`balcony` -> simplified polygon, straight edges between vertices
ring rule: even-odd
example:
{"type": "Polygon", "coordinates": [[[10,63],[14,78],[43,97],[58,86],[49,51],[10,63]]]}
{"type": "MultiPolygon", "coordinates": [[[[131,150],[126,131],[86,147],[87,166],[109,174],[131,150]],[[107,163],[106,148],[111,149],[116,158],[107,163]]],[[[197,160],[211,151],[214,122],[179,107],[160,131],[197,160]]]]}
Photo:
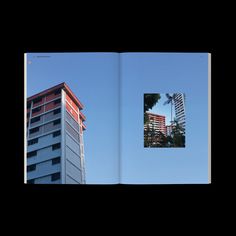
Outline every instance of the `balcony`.
{"type": "Polygon", "coordinates": [[[83,114],[84,113],[79,112],[79,114],[82,119],[83,122],[84,120],[85,122],[86,118],[83,114]]]}

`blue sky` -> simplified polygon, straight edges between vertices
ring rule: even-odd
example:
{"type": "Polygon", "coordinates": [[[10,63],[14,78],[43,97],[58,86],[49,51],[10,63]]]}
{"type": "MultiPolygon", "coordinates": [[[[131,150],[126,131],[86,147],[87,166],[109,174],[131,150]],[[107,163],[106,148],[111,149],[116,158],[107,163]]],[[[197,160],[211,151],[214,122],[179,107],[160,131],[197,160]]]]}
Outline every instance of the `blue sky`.
{"type": "MultiPolygon", "coordinates": [[[[166,118],[166,125],[170,125],[171,117],[171,109],[170,104],[164,105],[163,105],[164,103],[167,99],[166,95],[165,94],[165,93],[159,95],[161,96],[161,97],[156,104],[152,109],[148,110],[148,112],[154,113],[160,115],[164,115],[166,118]]],[[[172,106],[172,119],[174,118],[175,114],[174,110],[174,106],[172,106]]],[[[168,94],[168,91],[167,92],[168,94]]]]}
{"type": "MultiPolygon", "coordinates": [[[[27,67],[27,97],[62,82],[66,82],[84,105],[83,112],[87,118],[86,123],[87,129],[84,133],[86,176],[87,183],[118,183],[119,169],[119,164],[121,165],[122,183],[129,183],[207,183],[207,151],[208,147],[207,138],[208,133],[207,114],[208,110],[207,99],[207,53],[201,53],[126,53],[120,54],[120,68],[119,64],[119,54],[113,53],[32,53],[27,55],[30,62],[27,67]],[[159,93],[164,94],[173,92],[186,93],[186,148],[143,148],[143,93],[159,93]],[[119,118],[121,127],[121,145],[119,150],[119,118]],[[50,57],[36,57],[36,55],[50,55],[50,57]],[[122,104],[119,111],[119,98],[122,104]],[[119,163],[119,152],[122,156],[119,163]]],[[[168,105],[164,109],[169,110],[168,105]]]]}

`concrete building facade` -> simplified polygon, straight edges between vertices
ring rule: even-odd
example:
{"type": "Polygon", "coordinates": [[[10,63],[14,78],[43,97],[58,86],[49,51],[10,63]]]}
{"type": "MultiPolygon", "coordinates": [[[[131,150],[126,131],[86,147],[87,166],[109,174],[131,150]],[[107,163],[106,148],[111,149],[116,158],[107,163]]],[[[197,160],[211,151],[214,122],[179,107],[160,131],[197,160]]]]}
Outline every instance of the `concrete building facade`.
{"type": "Polygon", "coordinates": [[[149,127],[150,129],[154,129],[156,133],[157,132],[162,132],[166,137],[166,129],[165,120],[165,116],[152,113],[148,112],[146,112],[148,116],[148,120],[149,120],[144,126],[144,130],[145,130],[149,127]]]}
{"type": "Polygon", "coordinates": [[[26,131],[27,143],[27,159],[26,163],[27,169],[27,183],[36,184],[86,184],[85,175],[84,146],[83,137],[83,131],[87,128],[84,124],[85,118],[81,111],[83,109],[83,105],[71,90],[65,82],[60,84],[27,98],[27,127],[26,131]]]}
{"type": "Polygon", "coordinates": [[[185,94],[181,93],[175,93],[174,99],[175,115],[178,120],[179,123],[183,128],[185,132],[186,125],[185,108],[185,94]]]}

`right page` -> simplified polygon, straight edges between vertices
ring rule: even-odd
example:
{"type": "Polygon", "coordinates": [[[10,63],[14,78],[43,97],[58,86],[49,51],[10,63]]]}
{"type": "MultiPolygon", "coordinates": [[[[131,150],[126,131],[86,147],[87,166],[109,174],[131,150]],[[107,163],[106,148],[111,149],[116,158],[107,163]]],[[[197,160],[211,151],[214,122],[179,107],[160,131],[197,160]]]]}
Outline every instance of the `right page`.
{"type": "Polygon", "coordinates": [[[211,57],[209,53],[122,53],[120,56],[120,77],[121,81],[120,94],[121,98],[120,106],[121,118],[120,125],[121,129],[120,136],[120,173],[121,183],[126,184],[206,184],[211,182],[210,124],[211,116],[210,112],[211,108],[211,57]]]}

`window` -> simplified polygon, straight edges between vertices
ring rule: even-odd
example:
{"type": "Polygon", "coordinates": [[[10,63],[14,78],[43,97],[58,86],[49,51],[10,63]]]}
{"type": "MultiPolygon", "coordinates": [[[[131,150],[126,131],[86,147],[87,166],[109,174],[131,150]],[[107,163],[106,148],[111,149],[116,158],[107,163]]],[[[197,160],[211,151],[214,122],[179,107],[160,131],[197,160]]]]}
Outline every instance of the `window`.
{"type": "Polygon", "coordinates": [[[27,180],[27,183],[30,184],[34,184],[35,180],[33,179],[29,180],[27,180]]]}
{"type": "Polygon", "coordinates": [[[53,111],[53,113],[54,115],[60,113],[61,112],[61,108],[59,108],[53,111]]]}
{"type": "Polygon", "coordinates": [[[55,125],[60,124],[61,120],[60,119],[56,119],[58,120],[53,121],[53,125],[55,125]]]}
{"type": "Polygon", "coordinates": [[[60,157],[55,157],[57,158],[53,158],[52,161],[52,165],[54,165],[60,163],[60,157]]]}
{"type": "Polygon", "coordinates": [[[61,99],[58,99],[54,101],[54,105],[59,104],[61,101],[61,99]]]}
{"type": "Polygon", "coordinates": [[[27,103],[27,108],[28,110],[31,106],[31,102],[27,103]]]}
{"type": "Polygon", "coordinates": [[[30,172],[36,170],[36,164],[31,165],[27,166],[27,172],[30,172]]]}
{"type": "Polygon", "coordinates": [[[60,135],[61,133],[61,131],[59,130],[54,132],[53,133],[53,137],[56,137],[60,135]]]}
{"type": "Polygon", "coordinates": [[[28,146],[38,143],[38,138],[36,138],[34,139],[28,141],[28,146]]]}
{"type": "Polygon", "coordinates": [[[60,179],[60,172],[58,172],[51,175],[51,181],[55,181],[59,179],[60,179]]]}
{"type": "Polygon", "coordinates": [[[35,133],[39,131],[39,127],[35,127],[37,128],[34,128],[30,130],[30,134],[35,133]]]}
{"type": "Polygon", "coordinates": [[[27,116],[28,119],[30,115],[30,114],[28,111],[27,116]]]}
{"type": "Polygon", "coordinates": [[[61,146],[61,144],[59,143],[55,144],[52,145],[52,150],[55,150],[60,148],[61,146]]]}
{"type": "Polygon", "coordinates": [[[41,107],[38,107],[32,110],[32,114],[33,114],[40,111],[41,109],[41,107]]]}
{"type": "Polygon", "coordinates": [[[34,105],[35,104],[38,103],[42,101],[42,97],[39,97],[33,100],[34,105]]]}
{"type": "Polygon", "coordinates": [[[31,151],[33,152],[28,152],[27,154],[27,158],[29,158],[37,155],[37,151],[31,151]]]}
{"type": "Polygon", "coordinates": [[[36,117],[31,119],[31,124],[36,122],[39,121],[40,121],[40,116],[36,117]]]}
{"type": "Polygon", "coordinates": [[[61,94],[61,89],[59,89],[55,91],[54,94],[55,95],[61,94]]]}

